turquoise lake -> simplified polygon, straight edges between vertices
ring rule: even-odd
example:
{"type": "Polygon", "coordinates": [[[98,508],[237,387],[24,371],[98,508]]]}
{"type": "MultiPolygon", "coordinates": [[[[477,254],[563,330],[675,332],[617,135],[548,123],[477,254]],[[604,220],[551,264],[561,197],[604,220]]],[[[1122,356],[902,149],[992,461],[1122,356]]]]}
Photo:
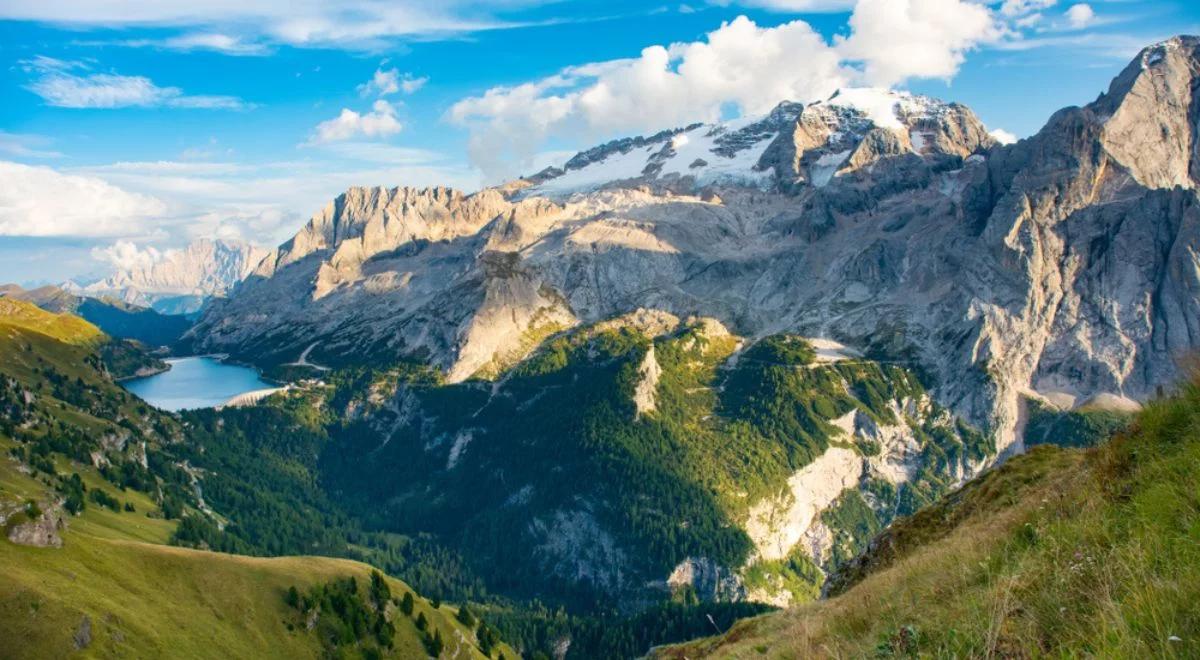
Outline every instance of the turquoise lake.
{"type": "Polygon", "coordinates": [[[210,357],[188,357],[168,360],[172,368],[164,373],[121,383],[126,389],[157,408],[172,411],[219,406],[235,396],[247,392],[276,386],[262,380],[254,369],[225,363],[210,357]]]}

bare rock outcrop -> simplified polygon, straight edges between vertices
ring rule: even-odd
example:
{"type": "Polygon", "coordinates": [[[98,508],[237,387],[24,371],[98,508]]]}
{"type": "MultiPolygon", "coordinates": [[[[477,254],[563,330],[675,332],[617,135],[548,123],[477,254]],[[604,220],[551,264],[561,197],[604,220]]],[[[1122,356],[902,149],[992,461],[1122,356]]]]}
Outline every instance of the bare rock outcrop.
{"type": "Polygon", "coordinates": [[[42,512],[32,520],[12,526],[8,534],[8,541],[20,545],[47,548],[61,548],[64,543],[60,533],[67,528],[67,519],[61,508],[55,505],[42,512]]]}

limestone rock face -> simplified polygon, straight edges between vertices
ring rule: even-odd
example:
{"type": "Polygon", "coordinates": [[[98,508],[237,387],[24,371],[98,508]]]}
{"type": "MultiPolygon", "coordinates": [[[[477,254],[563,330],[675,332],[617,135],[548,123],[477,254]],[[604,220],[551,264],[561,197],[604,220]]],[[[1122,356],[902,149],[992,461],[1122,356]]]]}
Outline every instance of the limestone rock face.
{"type": "MultiPolygon", "coordinates": [[[[120,270],[108,278],[82,287],[70,287],[71,292],[91,296],[111,296],[132,304],[143,306],[153,306],[164,299],[186,297],[201,299],[216,295],[225,295],[254,269],[266,255],[266,251],[251,244],[237,241],[200,239],[179,250],[167,250],[151,263],[120,270]]],[[[177,311],[163,309],[169,314],[177,311]]]]}
{"type": "Polygon", "coordinates": [[[1181,36],[1143,51],[1098,101],[1061,111],[1036,135],[1010,146],[998,146],[966,107],[900,93],[850,89],[816,105],[782,104],[770,115],[719,125],[698,125],[600,146],[525,181],[469,195],[446,189],[351,189],[265,260],[229,300],[212,305],[191,335],[198,350],[223,351],[260,363],[290,362],[315,343],[312,362],[331,365],[415,359],[437,365],[454,381],[489,372],[522,356],[555,329],[610,319],[639,310],[716,319],[742,337],[784,332],[834,339],[873,356],[919,365],[935,379],[934,399],[993,434],[1002,450],[1019,451],[1024,397],[1032,392],[1082,401],[1102,394],[1141,400],[1178,378],[1177,356],[1200,346],[1200,202],[1197,198],[1200,40],[1181,36]]]}
{"type": "Polygon", "coordinates": [[[56,505],[41,513],[39,517],[33,520],[12,526],[8,533],[8,540],[14,544],[38,547],[62,548],[63,542],[60,534],[67,526],[67,519],[60,507],[56,505]]]}

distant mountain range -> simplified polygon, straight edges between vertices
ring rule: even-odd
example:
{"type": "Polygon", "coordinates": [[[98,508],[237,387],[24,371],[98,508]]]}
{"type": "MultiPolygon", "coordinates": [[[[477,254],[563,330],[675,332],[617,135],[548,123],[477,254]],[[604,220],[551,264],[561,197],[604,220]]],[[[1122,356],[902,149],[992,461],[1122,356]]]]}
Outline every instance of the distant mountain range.
{"type": "Polygon", "coordinates": [[[251,244],[239,241],[201,239],[191,243],[182,249],[165,251],[160,258],[149,264],[122,269],[105,279],[85,285],[69,283],[64,287],[73,293],[93,297],[109,297],[170,314],[188,314],[196,312],[209,297],[226,294],[257,266],[258,262],[266,255],[266,251],[251,244]]]}

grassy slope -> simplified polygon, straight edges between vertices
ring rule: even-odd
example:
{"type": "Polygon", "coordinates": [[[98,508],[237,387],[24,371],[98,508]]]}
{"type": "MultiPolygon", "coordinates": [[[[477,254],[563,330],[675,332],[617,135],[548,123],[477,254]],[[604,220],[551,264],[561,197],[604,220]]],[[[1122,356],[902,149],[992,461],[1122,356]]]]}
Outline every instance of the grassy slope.
{"type": "MultiPolygon", "coordinates": [[[[78,473],[89,490],[101,489],[135,507],[135,512],[114,512],[90,502],[81,516],[71,518],[62,549],[27,548],[6,541],[8,527],[25,521],[23,513],[12,516],[0,536],[0,658],[63,657],[74,649],[74,636],[85,614],[91,621],[92,641],[85,654],[100,657],[319,657],[323,652],[315,633],[287,631],[287,622],[298,623],[300,615],[285,604],[282,596],[289,586],[301,588],[354,574],[364,586],[372,569],[364,563],[315,557],[253,558],[165,546],[177,523],[145,515],[158,507],[147,495],[132,490],[120,491],[91,468],[56,454],[54,464],[60,474],[78,473]]],[[[91,324],[70,315],[53,315],[23,302],[0,299],[0,354],[5,373],[32,387],[42,378],[38,370],[52,368],[72,379],[80,378],[86,388],[98,395],[117,396],[118,388],[86,361],[105,336],[91,324]]],[[[32,498],[45,508],[57,497],[47,477],[34,478],[21,469],[8,452],[19,443],[0,434],[0,509],[10,511],[32,498]]],[[[436,609],[419,597],[416,608],[441,630],[446,646],[443,657],[480,658],[478,652],[459,641],[472,635],[453,619],[454,607],[436,609]]],[[[109,423],[43,393],[37,404],[54,418],[100,433],[109,423]]],[[[412,619],[396,618],[395,657],[424,657],[424,650],[412,619]]],[[[133,397],[120,405],[121,412],[133,415],[139,404],[133,397]]],[[[409,588],[398,580],[389,580],[397,598],[409,588]]],[[[518,657],[508,646],[500,647],[508,659],[518,657]]]]}
{"type": "Polygon", "coordinates": [[[27,302],[54,314],[73,314],[95,325],[112,337],[137,340],[153,346],[174,345],[192,324],[185,316],[162,314],[152,309],[140,307],[109,298],[100,299],[74,295],[54,286],[46,286],[31,290],[25,290],[15,285],[0,285],[0,297],[27,302]]]}
{"type": "MultiPolygon", "coordinates": [[[[294,585],[304,591],[310,586],[353,575],[365,586],[372,567],[358,562],[317,557],[254,558],[164,546],[177,522],[145,516],[156,507],[146,495],[132,491],[119,492],[90,468],[58,458],[59,472],[79,472],[89,489],[101,488],[135,507],[135,512],[114,512],[91,503],[81,516],[71,518],[62,549],[24,547],[0,539],[0,658],[62,657],[74,650],[74,636],[85,614],[90,620],[93,640],[85,654],[96,657],[281,658],[320,657],[321,647],[314,633],[287,630],[287,623],[299,624],[301,616],[283,602],[285,590],[294,585]]],[[[48,485],[21,472],[6,453],[14,442],[0,436],[0,504],[36,499],[44,505],[53,497],[48,485]]],[[[416,610],[440,628],[447,643],[444,658],[482,658],[477,651],[457,641],[471,634],[453,619],[455,609],[445,604],[438,610],[418,597],[416,610]]],[[[397,617],[394,653],[399,658],[424,657],[424,650],[413,620],[397,617]]],[[[394,596],[411,590],[399,580],[389,579],[394,596]]],[[[501,649],[509,659],[519,656],[505,645],[501,649]]]]}
{"type": "Polygon", "coordinates": [[[56,314],[45,311],[28,302],[7,298],[0,298],[0,324],[39,332],[64,343],[76,345],[93,345],[102,341],[104,335],[97,327],[78,317],[68,314],[56,314]]]}
{"type": "Polygon", "coordinates": [[[1152,404],[1135,418],[1132,428],[1090,451],[1043,446],[1013,460],[930,508],[893,526],[844,577],[845,592],[831,599],[738,623],[726,635],[659,651],[660,657],[1036,657],[1198,657],[1200,651],[1200,508],[1196,477],[1200,472],[1200,385],[1191,385],[1174,398],[1152,404]]]}

